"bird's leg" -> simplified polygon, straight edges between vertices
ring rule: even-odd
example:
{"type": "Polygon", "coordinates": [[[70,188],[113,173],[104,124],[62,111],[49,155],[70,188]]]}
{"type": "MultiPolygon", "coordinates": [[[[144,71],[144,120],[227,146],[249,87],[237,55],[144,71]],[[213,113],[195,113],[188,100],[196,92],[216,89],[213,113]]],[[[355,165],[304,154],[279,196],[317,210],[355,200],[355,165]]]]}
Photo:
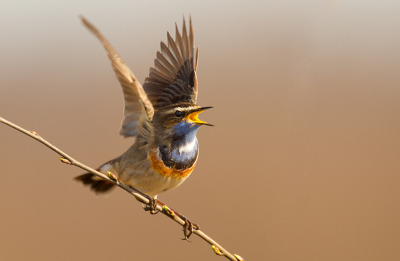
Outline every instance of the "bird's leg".
{"type": "Polygon", "coordinates": [[[189,237],[192,235],[194,227],[194,226],[198,227],[195,229],[199,229],[198,225],[192,222],[185,217],[186,216],[180,215],[180,218],[184,220],[185,221],[184,230],[183,228],[184,238],[181,240],[187,240],[185,241],[192,242],[190,241],[189,241],[189,237]]]}
{"type": "Polygon", "coordinates": [[[153,215],[158,213],[160,211],[157,208],[157,204],[156,204],[154,199],[148,199],[150,200],[149,204],[142,204],[144,210],[146,211],[150,211],[151,212],[149,213],[153,215]]]}
{"type": "MultiPolygon", "coordinates": [[[[192,235],[193,231],[193,229],[199,230],[201,228],[197,224],[192,222],[187,218],[183,215],[170,208],[175,214],[185,222],[183,231],[184,233],[184,238],[181,240],[186,240],[190,242],[188,239],[192,235]]],[[[166,205],[162,202],[156,199],[155,198],[156,204],[157,202],[160,206],[164,206],[166,205]]]]}
{"type": "MultiPolygon", "coordinates": [[[[195,223],[191,222],[188,218],[181,214],[170,208],[175,214],[185,222],[183,231],[184,233],[184,238],[181,240],[186,240],[190,242],[188,239],[192,234],[194,229],[199,231],[200,227],[195,223]]],[[[157,204],[161,206],[161,207],[166,206],[164,203],[156,199],[149,197],[142,193],[140,193],[149,198],[149,204],[142,204],[145,211],[150,211],[151,214],[156,214],[160,211],[157,208],[157,204]]]]}
{"type": "Polygon", "coordinates": [[[157,208],[157,204],[155,199],[153,198],[151,198],[149,203],[150,207],[150,214],[154,214],[153,215],[158,213],[160,211],[157,208]]]}
{"type": "Polygon", "coordinates": [[[145,211],[150,211],[150,214],[154,214],[153,215],[158,213],[160,211],[157,208],[157,204],[156,199],[152,198],[149,197],[149,204],[142,204],[145,211]]]}

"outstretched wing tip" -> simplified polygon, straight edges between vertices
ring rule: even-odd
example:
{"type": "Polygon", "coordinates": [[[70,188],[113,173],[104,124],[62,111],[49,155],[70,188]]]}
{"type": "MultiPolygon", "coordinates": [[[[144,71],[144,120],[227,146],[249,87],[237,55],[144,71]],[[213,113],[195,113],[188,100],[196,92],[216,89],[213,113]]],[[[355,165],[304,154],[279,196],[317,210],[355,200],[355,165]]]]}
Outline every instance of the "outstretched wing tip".
{"type": "Polygon", "coordinates": [[[143,86],[145,90],[149,95],[149,98],[156,109],[173,103],[182,102],[190,102],[195,103],[197,99],[197,77],[192,72],[197,70],[198,51],[195,50],[193,27],[191,15],[189,13],[189,26],[187,26],[184,14],[182,14],[183,19],[182,30],[180,33],[177,23],[175,23],[175,37],[174,39],[168,31],[166,45],[162,40],[160,43],[160,51],[157,52],[155,62],[155,69],[150,71],[149,76],[143,86]],[[190,79],[190,77],[196,77],[196,79],[190,79]],[[196,86],[192,86],[195,80],[196,86]]]}
{"type": "Polygon", "coordinates": [[[124,98],[124,118],[120,133],[125,137],[134,136],[138,133],[138,128],[136,122],[139,122],[143,110],[150,122],[154,115],[154,108],[146,93],[141,85],[129,68],[124,62],[120,56],[105,37],[101,33],[100,31],[85,18],[81,15],[79,16],[85,27],[95,35],[102,44],[105,49],[106,50],[117,78],[120,83],[123,90],[124,98]],[[132,124],[125,125],[125,121],[132,124]]]}

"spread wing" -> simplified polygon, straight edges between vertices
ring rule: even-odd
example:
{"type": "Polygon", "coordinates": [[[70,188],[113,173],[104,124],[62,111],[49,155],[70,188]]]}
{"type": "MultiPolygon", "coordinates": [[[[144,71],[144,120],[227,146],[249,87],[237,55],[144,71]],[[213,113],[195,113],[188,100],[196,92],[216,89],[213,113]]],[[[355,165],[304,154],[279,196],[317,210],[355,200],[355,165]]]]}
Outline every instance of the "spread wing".
{"type": "Polygon", "coordinates": [[[112,66],[123,90],[124,100],[124,117],[120,132],[124,137],[136,136],[141,130],[145,131],[146,126],[137,126],[140,125],[145,125],[145,122],[151,121],[154,115],[154,108],[142,86],[131,71],[126,65],[119,55],[104,36],[88,21],[82,16],[80,18],[85,26],[100,40],[107,52],[112,64],[112,66]],[[144,116],[148,116],[144,119],[139,119],[144,116]],[[145,115],[142,115],[144,110],[145,115]]]}
{"type": "Polygon", "coordinates": [[[169,105],[182,102],[196,103],[198,90],[197,75],[196,75],[198,59],[198,46],[195,54],[194,36],[192,22],[190,17],[189,32],[188,34],[184,18],[183,21],[182,35],[180,34],[177,25],[175,40],[167,32],[168,44],[161,42],[161,51],[157,52],[154,68],[151,68],[149,76],[145,80],[143,87],[154,107],[156,109],[169,105]]]}

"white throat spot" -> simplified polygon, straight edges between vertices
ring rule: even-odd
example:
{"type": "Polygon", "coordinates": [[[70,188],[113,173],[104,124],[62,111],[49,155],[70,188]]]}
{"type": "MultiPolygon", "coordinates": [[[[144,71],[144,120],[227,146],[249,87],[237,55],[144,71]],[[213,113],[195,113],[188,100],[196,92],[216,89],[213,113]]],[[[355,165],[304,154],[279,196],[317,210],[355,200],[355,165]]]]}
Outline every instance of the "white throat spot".
{"type": "Polygon", "coordinates": [[[187,142],[183,145],[179,147],[179,153],[182,154],[180,153],[185,152],[187,153],[192,151],[195,147],[196,143],[196,139],[194,139],[190,142],[187,142]]]}

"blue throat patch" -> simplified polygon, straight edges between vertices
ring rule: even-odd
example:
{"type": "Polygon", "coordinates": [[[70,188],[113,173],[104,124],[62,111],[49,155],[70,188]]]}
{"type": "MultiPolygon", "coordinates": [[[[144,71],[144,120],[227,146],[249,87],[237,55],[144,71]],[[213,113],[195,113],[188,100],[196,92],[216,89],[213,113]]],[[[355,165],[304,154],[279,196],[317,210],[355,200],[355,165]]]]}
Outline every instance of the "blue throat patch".
{"type": "Polygon", "coordinates": [[[163,161],[165,165],[171,168],[179,169],[181,170],[192,167],[195,162],[196,162],[198,153],[198,142],[196,136],[197,131],[200,126],[196,124],[185,122],[180,122],[172,128],[174,132],[172,145],[168,146],[160,146],[160,153],[163,161]]]}

